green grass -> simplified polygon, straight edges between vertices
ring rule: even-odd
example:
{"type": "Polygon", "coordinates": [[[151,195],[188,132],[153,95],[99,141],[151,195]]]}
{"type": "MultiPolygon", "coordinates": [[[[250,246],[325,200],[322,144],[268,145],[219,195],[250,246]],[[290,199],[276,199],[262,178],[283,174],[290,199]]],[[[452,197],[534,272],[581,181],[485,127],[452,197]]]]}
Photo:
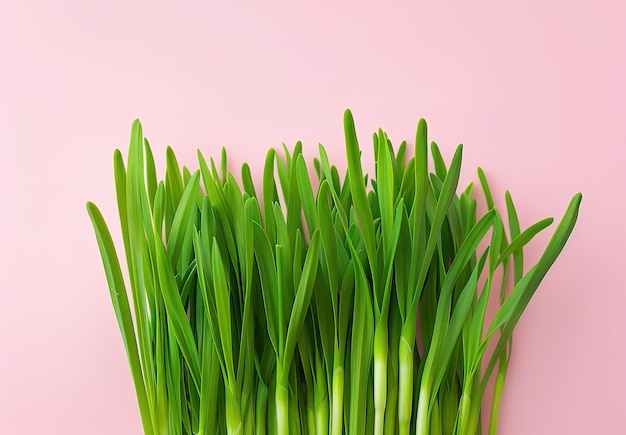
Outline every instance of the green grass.
{"type": "Polygon", "coordinates": [[[428,143],[426,121],[419,120],[412,157],[404,141],[396,150],[382,129],[373,134],[375,169],[373,176],[364,173],[352,114],[347,110],[344,117],[347,172],[341,175],[320,144],[319,156],[307,162],[301,145],[267,152],[261,186],[255,186],[248,164],[241,166],[241,185],[229,170],[224,149],[217,164],[198,152],[198,170],[180,168],[173,150],[167,148],[165,178],[158,179],[152,152],[138,121],[134,121],[127,161],[117,149],[114,154],[115,185],[128,279],[124,280],[117,252],[102,214],[92,202],[87,204],[136,390],[143,429],[145,434],[407,434],[432,435],[496,433],[515,327],[538,286],[563,249],[577,219],[582,194],[575,194],[536,265],[524,266],[523,248],[554,221],[548,217],[522,230],[511,195],[506,191],[504,214],[497,209],[483,170],[477,170],[488,211],[479,216],[472,186],[459,190],[463,147],[459,146],[448,166],[435,142],[428,143]],[[489,421],[482,421],[481,403],[495,371],[493,402],[489,421]],[[490,298],[500,305],[490,322],[486,314],[490,298]]]}

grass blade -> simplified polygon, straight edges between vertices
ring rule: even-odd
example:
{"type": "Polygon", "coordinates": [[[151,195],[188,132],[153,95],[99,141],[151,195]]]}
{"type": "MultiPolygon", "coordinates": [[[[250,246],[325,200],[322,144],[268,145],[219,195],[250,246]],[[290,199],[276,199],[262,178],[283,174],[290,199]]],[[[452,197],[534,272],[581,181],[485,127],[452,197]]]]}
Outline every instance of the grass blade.
{"type": "Polygon", "coordinates": [[[139,406],[144,431],[147,435],[153,433],[150,414],[136,341],[135,333],[127,294],[116,251],[109,231],[100,211],[95,204],[88,202],[87,209],[93,225],[100,251],[114,309],[126,351],[132,375],[139,406]]]}

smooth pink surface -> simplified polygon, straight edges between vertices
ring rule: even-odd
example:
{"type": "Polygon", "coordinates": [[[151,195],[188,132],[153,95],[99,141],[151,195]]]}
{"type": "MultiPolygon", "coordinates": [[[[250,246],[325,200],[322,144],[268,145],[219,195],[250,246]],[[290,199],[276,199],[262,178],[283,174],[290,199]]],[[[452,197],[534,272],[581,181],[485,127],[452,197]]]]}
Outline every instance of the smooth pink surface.
{"type": "MultiPolygon", "coordinates": [[[[626,2],[618,1],[437,2],[369,7],[360,3],[231,2],[233,6],[206,6],[207,2],[61,1],[0,2],[0,229],[0,434],[139,434],[141,430],[134,392],[85,203],[91,199],[101,207],[118,239],[111,153],[117,147],[127,150],[131,121],[139,116],[162,167],[165,145],[172,144],[183,163],[195,166],[195,148],[215,157],[225,145],[234,171],[246,160],[258,176],[266,148],[303,139],[305,154],[312,158],[322,141],[335,161],[343,162],[342,111],[352,108],[364,150],[364,164],[371,170],[370,135],[380,124],[394,141],[413,140],[417,118],[427,118],[431,138],[437,140],[448,160],[457,142],[465,143],[463,184],[476,179],[475,167],[484,167],[500,205],[506,188],[514,195],[524,226],[550,214],[559,218],[576,190],[584,193],[579,223],[568,245],[519,322],[502,408],[500,433],[508,435],[549,434],[623,434],[626,381],[626,289],[624,284],[625,142],[623,131],[626,95],[626,2]]],[[[547,236],[536,242],[527,257],[535,259],[547,236]]]]}

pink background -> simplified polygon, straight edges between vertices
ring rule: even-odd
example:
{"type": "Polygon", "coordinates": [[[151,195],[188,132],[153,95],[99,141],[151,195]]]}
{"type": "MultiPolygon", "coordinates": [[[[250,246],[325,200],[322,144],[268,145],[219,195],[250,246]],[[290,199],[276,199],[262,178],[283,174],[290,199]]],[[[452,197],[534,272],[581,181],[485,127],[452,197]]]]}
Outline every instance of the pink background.
{"type": "MultiPolygon", "coordinates": [[[[351,107],[362,139],[365,166],[371,169],[370,135],[380,124],[393,140],[412,139],[419,116],[429,120],[430,137],[438,141],[448,160],[457,142],[465,143],[463,184],[476,179],[475,168],[480,164],[489,176],[500,205],[506,188],[513,192],[524,226],[550,214],[559,218],[576,190],[584,193],[579,223],[566,249],[532,301],[518,326],[501,415],[501,434],[623,434],[626,380],[626,289],[624,285],[625,144],[623,131],[626,95],[626,1],[578,1],[457,2],[369,7],[360,2],[309,2],[317,6],[275,2],[236,2],[231,6],[205,6],[209,2],[47,1],[5,1],[0,2],[0,229],[0,434],[138,434],[141,430],[132,383],[85,204],[90,199],[100,205],[118,240],[112,164],[113,148],[127,149],[131,122],[139,116],[162,167],[165,145],[172,144],[184,163],[195,166],[195,148],[215,157],[223,145],[229,147],[231,170],[248,160],[258,176],[266,148],[303,139],[305,154],[312,158],[322,141],[336,161],[343,162],[342,111],[351,107]]],[[[527,257],[534,258],[547,241],[547,234],[535,243],[527,257]]]]}

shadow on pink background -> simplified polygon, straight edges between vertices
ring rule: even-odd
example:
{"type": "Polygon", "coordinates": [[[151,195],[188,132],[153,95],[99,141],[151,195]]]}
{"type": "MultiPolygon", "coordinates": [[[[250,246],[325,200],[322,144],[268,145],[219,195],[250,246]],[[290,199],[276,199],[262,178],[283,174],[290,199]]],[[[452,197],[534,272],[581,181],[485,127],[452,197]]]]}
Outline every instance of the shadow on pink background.
{"type": "MultiPolygon", "coordinates": [[[[237,6],[205,6],[209,2],[45,1],[7,1],[0,2],[0,229],[0,434],[137,434],[142,432],[133,387],[85,204],[88,199],[100,205],[118,240],[111,154],[117,146],[126,152],[132,119],[140,117],[162,168],[165,145],[172,144],[183,163],[195,166],[196,147],[213,157],[226,145],[233,172],[246,160],[258,176],[266,148],[303,139],[305,156],[313,157],[322,141],[335,161],[343,162],[342,111],[352,108],[364,150],[364,162],[371,171],[371,133],[381,125],[395,143],[407,138],[412,145],[417,118],[426,117],[431,139],[438,141],[448,161],[457,142],[465,143],[463,184],[476,179],[476,166],[484,167],[500,205],[508,188],[517,202],[523,226],[550,215],[560,218],[572,194],[581,190],[584,196],[579,222],[570,242],[519,322],[501,413],[500,433],[508,435],[547,434],[622,434],[626,383],[626,289],[624,285],[625,141],[623,131],[626,95],[626,3],[620,1],[455,2],[446,6],[429,5],[366,7],[360,2],[296,6],[288,2],[235,2],[237,6]]],[[[536,259],[549,234],[538,239],[527,255],[536,259]]]]}

